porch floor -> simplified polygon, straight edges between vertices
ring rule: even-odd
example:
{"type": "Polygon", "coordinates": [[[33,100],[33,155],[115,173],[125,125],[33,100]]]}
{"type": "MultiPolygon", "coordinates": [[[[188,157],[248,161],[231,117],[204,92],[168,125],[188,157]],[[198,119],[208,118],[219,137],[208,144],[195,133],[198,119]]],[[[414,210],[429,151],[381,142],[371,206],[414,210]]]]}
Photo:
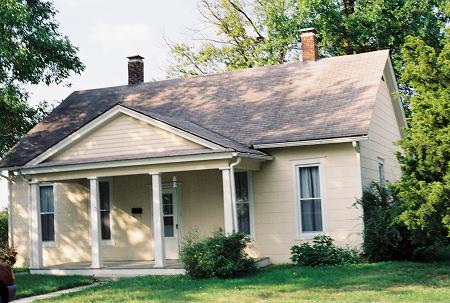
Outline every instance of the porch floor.
{"type": "MultiPolygon", "coordinates": [[[[60,264],[52,266],[48,266],[38,269],[30,269],[31,274],[69,275],[85,275],[89,276],[114,278],[115,277],[130,277],[150,275],[178,275],[186,273],[183,264],[180,260],[166,260],[166,265],[162,268],[154,266],[154,261],[103,261],[103,267],[98,269],[90,268],[90,262],[80,262],[60,264]]],[[[264,267],[271,264],[269,258],[265,257],[255,259],[256,267],[264,267]]]]}
{"type": "MultiPolygon", "coordinates": [[[[104,261],[102,268],[117,269],[147,269],[154,268],[154,260],[144,260],[140,261],[132,260],[127,261],[104,261]]],[[[44,267],[43,269],[83,269],[90,268],[90,262],[74,262],[72,263],[67,263],[44,267]]],[[[177,269],[184,269],[183,263],[179,260],[166,260],[166,264],[164,268],[177,269]]]]}

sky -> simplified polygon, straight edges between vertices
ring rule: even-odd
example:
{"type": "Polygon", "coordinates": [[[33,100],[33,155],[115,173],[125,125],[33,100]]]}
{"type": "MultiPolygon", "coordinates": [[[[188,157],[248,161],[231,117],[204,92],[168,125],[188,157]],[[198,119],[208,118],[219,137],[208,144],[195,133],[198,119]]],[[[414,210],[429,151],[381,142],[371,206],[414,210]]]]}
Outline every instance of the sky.
{"type": "Polygon", "coordinates": [[[80,75],[73,75],[69,80],[71,87],[51,86],[42,85],[25,87],[31,93],[30,104],[36,104],[43,100],[50,101],[61,101],[75,90],[103,87],[127,84],[127,56],[139,54],[145,58],[145,81],[163,79],[169,62],[169,49],[165,40],[173,42],[184,41],[192,41],[194,35],[192,29],[208,30],[201,21],[201,16],[198,11],[198,0],[130,0],[126,1],[112,0],[55,0],[55,7],[59,12],[56,17],[60,24],[60,31],[69,37],[72,43],[79,48],[79,57],[86,66],[85,71],[80,75]]]}
{"type": "MultiPolygon", "coordinates": [[[[193,29],[200,30],[203,34],[208,35],[212,33],[212,29],[207,28],[201,21],[201,16],[198,11],[198,0],[107,0],[55,0],[55,6],[58,11],[56,19],[60,24],[60,32],[68,36],[71,42],[79,48],[79,57],[86,67],[85,71],[80,75],[73,75],[68,80],[72,86],[41,85],[24,87],[30,94],[30,103],[35,105],[44,100],[57,104],[75,90],[113,86],[127,84],[127,56],[139,54],[144,57],[145,75],[145,81],[164,79],[166,69],[169,63],[169,50],[166,41],[175,42],[191,42],[195,35],[193,29]]],[[[4,179],[0,178],[0,210],[6,206],[6,186],[4,179]]]]}

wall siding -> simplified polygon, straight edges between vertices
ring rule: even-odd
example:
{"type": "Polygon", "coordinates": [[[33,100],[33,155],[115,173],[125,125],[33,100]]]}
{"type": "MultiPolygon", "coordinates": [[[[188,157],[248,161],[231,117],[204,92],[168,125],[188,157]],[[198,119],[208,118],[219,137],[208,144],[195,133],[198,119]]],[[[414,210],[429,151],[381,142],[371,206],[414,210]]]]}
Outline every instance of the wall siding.
{"type": "Polygon", "coordinates": [[[383,159],[385,175],[386,180],[391,181],[395,181],[400,177],[401,173],[400,167],[395,154],[401,149],[393,143],[401,139],[401,132],[397,122],[394,110],[392,97],[387,85],[384,81],[380,81],[380,85],[375,104],[374,111],[368,135],[369,140],[365,141],[361,141],[360,145],[361,163],[363,186],[366,187],[373,181],[378,182],[380,177],[378,167],[380,160],[379,158],[383,159]]]}
{"type": "Polygon", "coordinates": [[[204,147],[181,137],[124,114],[123,113],[109,122],[66,149],[50,158],[50,160],[68,160],[115,156],[138,154],[162,152],[166,151],[183,150],[203,149],[204,147]]]}
{"type": "MultiPolygon", "coordinates": [[[[357,154],[351,143],[344,143],[317,146],[273,149],[269,151],[275,159],[262,164],[260,170],[253,172],[253,198],[255,241],[250,251],[253,256],[269,256],[274,263],[289,262],[290,248],[293,244],[301,243],[297,236],[296,203],[293,161],[323,157],[325,178],[328,232],[339,245],[359,247],[362,240],[361,235],[362,229],[361,210],[354,208],[353,204],[361,191],[360,169],[358,165],[357,154]]],[[[112,241],[101,246],[104,260],[149,260],[153,258],[152,247],[152,232],[150,194],[150,175],[113,176],[112,181],[113,190],[112,195],[113,206],[112,215],[112,241]],[[131,216],[132,207],[143,207],[143,214],[139,217],[131,216]]],[[[90,260],[89,209],[89,189],[86,179],[67,183],[55,183],[56,199],[57,241],[56,246],[43,248],[44,265],[52,265],[64,263],[90,260]]],[[[218,228],[223,228],[223,208],[222,175],[219,169],[166,173],[162,174],[164,183],[169,183],[175,175],[180,184],[181,196],[180,216],[181,236],[182,240],[193,231],[198,231],[203,235],[208,235],[218,228]]],[[[26,265],[28,261],[28,201],[26,184],[16,183],[13,187],[13,232],[19,253],[19,265],[26,265]]]]}
{"type": "Polygon", "coordinates": [[[274,156],[274,160],[264,163],[259,171],[253,172],[255,231],[255,244],[252,250],[256,256],[270,256],[272,262],[279,263],[290,262],[290,246],[303,242],[297,236],[297,213],[294,170],[294,161],[315,158],[324,158],[325,187],[326,195],[324,202],[326,206],[328,229],[329,235],[334,238],[338,245],[348,245],[352,247],[359,248],[362,242],[361,232],[363,227],[361,218],[362,212],[353,206],[356,198],[360,196],[361,185],[357,155],[351,143],[343,143],[317,146],[276,149],[269,150],[270,154],[274,156]]]}

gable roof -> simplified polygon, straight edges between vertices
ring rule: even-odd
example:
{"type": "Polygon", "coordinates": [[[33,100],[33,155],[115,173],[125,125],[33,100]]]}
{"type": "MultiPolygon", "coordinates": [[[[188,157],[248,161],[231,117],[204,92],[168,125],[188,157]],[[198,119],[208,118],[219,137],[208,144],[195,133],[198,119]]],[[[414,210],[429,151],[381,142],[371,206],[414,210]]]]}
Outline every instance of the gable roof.
{"type": "Polygon", "coordinates": [[[298,141],[350,137],[367,135],[376,96],[385,65],[389,57],[389,52],[384,50],[374,52],[321,59],[315,62],[301,62],[227,72],[211,75],[88,90],[77,91],[68,96],[48,117],[34,127],[0,162],[0,167],[22,166],[108,110],[117,105],[121,105],[221,145],[239,151],[262,153],[253,149],[253,145],[298,141]]]}

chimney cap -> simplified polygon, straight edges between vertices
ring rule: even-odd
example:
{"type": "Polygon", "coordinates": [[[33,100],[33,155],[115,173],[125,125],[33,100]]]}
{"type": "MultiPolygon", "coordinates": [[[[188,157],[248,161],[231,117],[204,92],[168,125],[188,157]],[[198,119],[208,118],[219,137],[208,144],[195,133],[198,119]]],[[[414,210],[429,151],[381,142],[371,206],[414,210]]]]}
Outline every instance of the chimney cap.
{"type": "Polygon", "coordinates": [[[317,30],[315,28],[311,27],[309,28],[300,29],[300,33],[302,34],[306,34],[310,33],[317,34],[317,30]]]}
{"type": "Polygon", "coordinates": [[[130,60],[142,60],[145,58],[139,55],[135,55],[133,56],[126,57],[130,60]]]}

